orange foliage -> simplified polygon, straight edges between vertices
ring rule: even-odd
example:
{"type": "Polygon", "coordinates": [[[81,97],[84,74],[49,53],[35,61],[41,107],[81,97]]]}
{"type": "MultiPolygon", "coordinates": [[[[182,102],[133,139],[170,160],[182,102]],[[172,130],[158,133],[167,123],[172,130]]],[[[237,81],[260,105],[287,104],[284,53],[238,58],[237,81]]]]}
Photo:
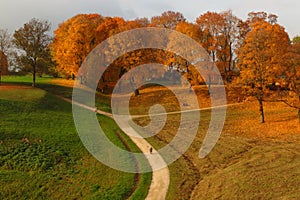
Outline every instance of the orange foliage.
{"type": "Polygon", "coordinates": [[[287,50],[289,46],[289,39],[288,35],[284,30],[284,28],[277,24],[272,24],[265,21],[258,21],[251,24],[251,31],[247,35],[243,45],[239,51],[238,57],[239,59],[238,66],[240,70],[240,77],[236,80],[236,84],[242,85],[242,92],[248,96],[252,96],[256,98],[259,102],[262,121],[260,122],[264,122],[264,115],[263,102],[270,91],[267,87],[278,80],[281,73],[282,67],[282,59],[287,50]]]}
{"type": "Polygon", "coordinates": [[[187,21],[186,20],[182,14],[178,12],[170,11],[166,11],[161,14],[161,16],[155,16],[151,18],[151,26],[160,27],[162,28],[175,29],[178,23],[183,22],[187,21]]]}
{"type": "Polygon", "coordinates": [[[54,59],[58,65],[58,70],[63,76],[70,77],[76,75],[81,64],[90,51],[95,47],[96,43],[96,27],[103,21],[103,17],[101,15],[93,14],[81,14],[74,17],[59,25],[58,29],[54,31],[55,36],[52,44],[51,45],[51,52],[54,59]]]}

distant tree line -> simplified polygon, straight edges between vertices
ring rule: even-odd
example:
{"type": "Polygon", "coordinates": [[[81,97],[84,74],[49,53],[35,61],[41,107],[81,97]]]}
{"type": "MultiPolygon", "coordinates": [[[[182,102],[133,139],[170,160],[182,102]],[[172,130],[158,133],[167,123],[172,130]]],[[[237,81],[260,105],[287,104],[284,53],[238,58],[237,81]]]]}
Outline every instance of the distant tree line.
{"type": "MultiPolygon", "coordinates": [[[[278,24],[276,15],[263,12],[250,12],[247,19],[243,20],[234,15],[231,11],[218,12],[207,12],[197,17],[193,23],[187,21],[185,17],[179,12],[168,11],[151,18],[140,18],[133,20],[126,20],[120,17],[105,17],[99,14],[80,14],[73,17],[60,24],[54,32],[54,38],[49,37],[50,25],[48,21],[33,19],[18,30],[11,36],[6,31],[0,30],[0,50],[9,57],[10,65],[24,72],[33,72],[33,84],[35,80],[35,75],[49,74],[69,78],[79,77],[78,71],[87,55],[99,44],[106,39],[121,32],[137,28],[148,27],[157,27],[175,30],[187,35],[200,44],[206,50],[221,73],[221,77],[213,77],[215,81],[219,78],[227,85],[230,91],[256,98],[259,104],[261,116],[261,122],[265,122],[264,115],[263,102],[267,100],[281,101],[292,107],[297,108],[300,121],[300,37],[296,37],[291,40],[285,31],[284,27],[278,24]]],[[[158,78],[172,79],[171,70],[179,71],[192,85],[198,85],[204,82],[191,63],[187,62],[185,59],[170,52],[154,49],[145,49],[127,53],[113,62],[100,80],[98,90],[109,93],[120,77],[132,68],[145,63],[159,63],[169,67],[165,69],[159,69],[155,72],[158,78]]]]}

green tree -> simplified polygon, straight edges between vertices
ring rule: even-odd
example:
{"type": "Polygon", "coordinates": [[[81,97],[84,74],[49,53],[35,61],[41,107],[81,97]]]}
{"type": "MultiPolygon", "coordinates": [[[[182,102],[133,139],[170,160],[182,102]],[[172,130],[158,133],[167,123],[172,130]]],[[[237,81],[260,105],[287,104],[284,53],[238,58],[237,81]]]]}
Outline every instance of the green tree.
{"type": "Polygon", "coordinates": [[[295,36],[292,41],[293,44],[298,43],[300,43],[300,36],[295,36]]]}
{"type": "Polygon", "coordinates": [[[15,31],[13,35],[13,42],[17,48],[22,51],[17,55],[17,59],[18,63],[22,66],[27,66],[31,68],[33,75],[33,81],[32,86],[35,87],[36,83],[36,73],[38,65],[38,60],[44,58],[47,51],[47,48],[51,41],[50,37],[47,33],[50,29],[50,22],[33,18],[27,23],[25,23],[23,27],[15,31]]]}

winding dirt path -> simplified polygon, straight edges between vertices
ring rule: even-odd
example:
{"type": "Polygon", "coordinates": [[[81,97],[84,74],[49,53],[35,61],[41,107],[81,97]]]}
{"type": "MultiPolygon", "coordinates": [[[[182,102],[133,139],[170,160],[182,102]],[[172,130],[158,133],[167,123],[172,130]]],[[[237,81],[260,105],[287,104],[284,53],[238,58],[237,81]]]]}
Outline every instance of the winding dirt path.
{"type": "MultiPolygon", "coordinates": [[[[146,200],[164,200],[168,191],[170,181],[170,177],[169,170],[166,163],[161,156],[145,139],[141,138],[134,137],[131,135],[140,135],[124,121],[121,121],[122,129],[144,154],[150,165],[152,169],[152,179],[151,183],[146,200]],[[153,150],[150,155],[150,146],[153,150]],[[154,170],[160,168],[160,170],[154,170]],[[162,168],[161,166],[166,166],[162,168]]],[[[113,114],[105,112],[92,107],[87,106],[85,105],[60,96],[55,95],[59,98],[65,101],[87,109],[98,113],[104,115],[113,119],[113,114]]]]}
{"type": "MultiPolygon", "coordinates": [[[[119,124],[122,128],[122,129],[128,136],[138,147],[145,155],[151,167],[153,172],[152,176],[152,180],[148,194],[145,200],[164,200],[168,191],[169,186],[170,182],[170,175],[169,170],[167,165],[161,156],[144,138],[138,138],[131,135],[139,135],[126,121],[118,120],[119,124]],[[150,154],[150,146],[153,150],[152,154],[150,154]],[[160,168],[160,170],[154,170],[160,168]],[[161,166],[166,166],[162,168],[161,166]]],[[[112,114],[78,103],[73,101],[73,103],[77,105],[85,108],[114,119],[112,114]]],[[[177,114],[185,112],[189,112],[212,109],[212,107],[202,108],[190,110],[170,112],[166,114],[177,114]]],[[[229,104],[227,105],[215,106],[214,108],[222,108],[230,106],[239,105],[237,104],[229,104]]],[[[150,115],[132,115],[131,118],[145,117],[150,115]]],[[[151,114],[155,116],[161,115],[166,113],[151,114]]],[[[62,98],[71,103],[72,103],[70,99],[62,98]]]]}

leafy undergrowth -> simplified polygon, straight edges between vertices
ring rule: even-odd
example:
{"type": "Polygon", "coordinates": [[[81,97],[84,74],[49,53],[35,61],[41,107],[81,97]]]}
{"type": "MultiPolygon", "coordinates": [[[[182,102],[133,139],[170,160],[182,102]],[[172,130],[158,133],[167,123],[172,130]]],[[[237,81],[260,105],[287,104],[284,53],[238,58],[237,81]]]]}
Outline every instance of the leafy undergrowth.
{"type": "Polygon", "coordinates": [[[37,142],[31,143],[22,142],[17,144],[13,147],[9,147],[1,145],[0,154],[0,166],[3,166],[3,168],[9,170],[32,171],[45,171],[53,169],[56,167],[61,167],[60,164],[65,165],[66,168],[73,163],[70,159],[69,153],[60,147],[55,147],[41,142],[37,142]]]}
{"type": "MultiPolygon", "coordinates": [[[[89,154],[83,145],[76,131],[73,120],[72,113],[72,105],[40,89],[29,89],[33,91],[23,99],[18,99],[25,90],[15,88],[6,91],[6,95],[0,95],[0,167],[0,199],[121,199],[137,197],[144,198],[147,194],[148,188],[151,181],[151,173],[140,175],[121,172],[110,168],[104,165],[89,154]]],[[[138,151],[137,147],[119,130],[113,121],[103,116],[99,116],[100,122],[104,129],[112,130],[106,133],[111,138],[113,143],[123,149],[131,148],[134,151],[138,151]],[[126,146],[122,140],[127,142],[126,146]],[[117,130],[119,135],[115,134],[117,130]],[[119,137],[123,138],[121,141],[119,137]]],[[[127,160],[134,164],[135,160],[127,160]]]]}

